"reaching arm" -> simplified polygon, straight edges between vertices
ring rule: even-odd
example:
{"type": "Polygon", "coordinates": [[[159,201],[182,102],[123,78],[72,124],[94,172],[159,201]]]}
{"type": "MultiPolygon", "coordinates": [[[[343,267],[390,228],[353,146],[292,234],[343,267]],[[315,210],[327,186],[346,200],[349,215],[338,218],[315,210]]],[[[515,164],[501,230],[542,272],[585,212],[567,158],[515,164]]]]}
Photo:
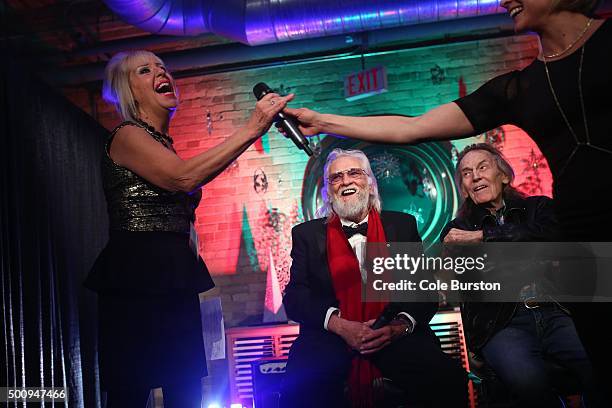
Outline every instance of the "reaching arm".
{"type": "Polygon", "coordinates": [[[395,143],[414,143],[429,140],[444,140],[465,137],[474,133],[474,128],[463,112],[456,103],[452,102],[435,108],[421,116],[415,117],[391,116],[377,116],[361,117],[345,116],[319,113],[306,108],[295,109],[285,108],[285,112],[295,117],[300,123],[300,130],[306,135],[314,135],[320,133],[335,134],[372,142],[395,143]]]}
{"type": "Polygon", "coordinates": [[[222,171],[257,139],[267,131],[271,124],[274,117],[294,96],[280,97],[272,92],[257,102],[256,107],[247,124],[238,130],[223,142],[212,148],[190,159],[183,160],[149,136],[145,130],[139,127],[131,126],[124,126],[116,134],[110,148],[110,154],[114,162],[127,168],[158,187],[170,191],[180,191],[189,192],[209,182],[222,171]],[[270,103],[271,98],[275,99],[275,104],[270,103]]]}

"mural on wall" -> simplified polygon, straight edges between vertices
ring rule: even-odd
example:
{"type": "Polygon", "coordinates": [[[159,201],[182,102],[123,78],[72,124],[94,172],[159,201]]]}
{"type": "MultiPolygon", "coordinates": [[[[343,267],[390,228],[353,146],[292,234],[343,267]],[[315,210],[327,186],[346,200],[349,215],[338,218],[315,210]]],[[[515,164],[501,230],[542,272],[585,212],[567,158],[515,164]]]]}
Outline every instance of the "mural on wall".
{"type": "Polygon", "coordinates": [[[433,68],[430,69],[431,76],[431,80],[433,85],[439,85],[443,83],[446,78],[445,77],[444,71],[440,66],[436,64],[433,68]]]}
{"type": "Polygon", "coordinates": [[[287,320],[282,303],[282,295],[289,280],[291,262],[290,253],[292,245],[291,236],[292,227],[304,221],[295,200],[288,215],[275,208],[271,208],[262,204],[262,213],[259,219],[259,227],[261,232],[254,244],[258,254],[259,265],[262,270],[267,271],[263,322],[287,320]]]}
{"type": "Polygon", "coordinates": [[[267,176],[263,169],[259,168],[255,171],[255,172],[253,176],[253,188],[255,192],[259,194],[264,193],[267,191],[268,187],[268,183],[267,176]]]}
{"type": "Polygon", "coordinates": [[[499,127],[488,131],[483,134],[484,142],[489,144],[493,146],[503,153],[504,146],[505,142],[505,131],[503,127],[499,127]]]}
{"type": "Polygon", "coordinates": [[[541,153],[536,153],[532,147],[529,157],[520,160],[523,162],[523,168],[521,174],[525,176],[525,181],[524,181],[516,187],[524,193],[530,195],[540,195],[544,194],[544,179],[549,182],[550,178],[547,161],[541,153]]]}

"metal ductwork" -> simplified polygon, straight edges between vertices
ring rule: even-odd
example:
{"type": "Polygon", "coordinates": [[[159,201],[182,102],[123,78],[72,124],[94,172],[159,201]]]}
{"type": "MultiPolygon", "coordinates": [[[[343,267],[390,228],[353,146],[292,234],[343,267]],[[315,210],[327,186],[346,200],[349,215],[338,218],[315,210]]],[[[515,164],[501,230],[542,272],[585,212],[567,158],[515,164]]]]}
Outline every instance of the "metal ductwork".
{"type": "Polygon", "coordinates": [[[179,36],[193,36],[205,33],[212,33],[244,43],[248,42],[244,34],[244,22],[245,0],[104,0],[111,10],[127,23],[151,33],[179,36]]]}
{"type": "Polygon", "coordinates": [[[410,25],[501,13],[506,11],[499,6],[500,0],[330,0],[317,0],[313,1],[293,0],[286,1],[270,0],[246,0],[246,9],[245,32],[248,43],[252,45],[373,30],[410,25]]]}
{"type": "MultiPolygon", "coordinates": [[[[405,26],[353,34],[347,34],[263,45],[257,47],[236,43],[205,47],[204,51],[198,48],[167,52],[160,55],[175,77],[187,75],[203,75],[212,73],[282,64],[313,62],[338,57],[359,56],[366,49],[370,52],[384,52],[452,41],[465,41],[511,35],[514,31],[512,19],[506,14],[497,14],[488,16],[451,20],[434,23],[405,26]]],[[[43,70],[38,73],[48,82],[57,86],[77,85],[102,80],[106,61],[91,64],[70,66],[43,70]]],[[[86,51],[83,55],[96,55],[146,47],[152,41],[160,41],[165,37],[155,36],[154,38],[140,37],[130,39],[113,44],[109,47],[103,45],[86,51]]],[[[166,37],[175,41],[177,37],[166,37]]]]}
{"type": "Polygon", "coordinates": [[[104,0],[107,5],[126,22],[151,33],[192,36],[208,32],[251,45],[257,45],[396,27],[502,13],[506,11],[500,7],[500,0],[104,0]]]}

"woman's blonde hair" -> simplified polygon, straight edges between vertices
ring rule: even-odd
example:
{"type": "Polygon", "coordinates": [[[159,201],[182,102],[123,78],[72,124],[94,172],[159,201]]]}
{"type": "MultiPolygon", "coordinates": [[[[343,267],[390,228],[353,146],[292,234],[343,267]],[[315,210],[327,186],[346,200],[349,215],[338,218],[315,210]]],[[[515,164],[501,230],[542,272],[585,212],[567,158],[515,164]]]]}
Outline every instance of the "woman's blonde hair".
{"type": "Polygon", "coordinates": [[[133,61],[146,58],[151,56],[158,60],[162,63],[161,59],[151,52],[143,50],[136,50],[134,51],[128,51],[115,54],[107,64],[105,70],[105,74],[102,91],[103,99],[114,105],[117,111],[125,121],[137,121],[139,117],[137,102],[134,98],[129,81],[129,70],[133,61]]]}

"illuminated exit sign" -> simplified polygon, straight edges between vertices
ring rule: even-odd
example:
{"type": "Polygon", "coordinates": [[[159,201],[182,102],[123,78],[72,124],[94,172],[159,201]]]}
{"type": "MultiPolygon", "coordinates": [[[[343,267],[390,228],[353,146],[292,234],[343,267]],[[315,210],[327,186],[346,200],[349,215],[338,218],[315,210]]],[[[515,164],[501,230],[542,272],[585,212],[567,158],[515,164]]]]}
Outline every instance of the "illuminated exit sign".
{"type": "Polygon", "coordinates": [[[345,100],[352,101],[388,91],[387,90],[387,76],[385,66],[379,66],[370,69],[349,74],[344,79],[344,84],[345,100]]]}

